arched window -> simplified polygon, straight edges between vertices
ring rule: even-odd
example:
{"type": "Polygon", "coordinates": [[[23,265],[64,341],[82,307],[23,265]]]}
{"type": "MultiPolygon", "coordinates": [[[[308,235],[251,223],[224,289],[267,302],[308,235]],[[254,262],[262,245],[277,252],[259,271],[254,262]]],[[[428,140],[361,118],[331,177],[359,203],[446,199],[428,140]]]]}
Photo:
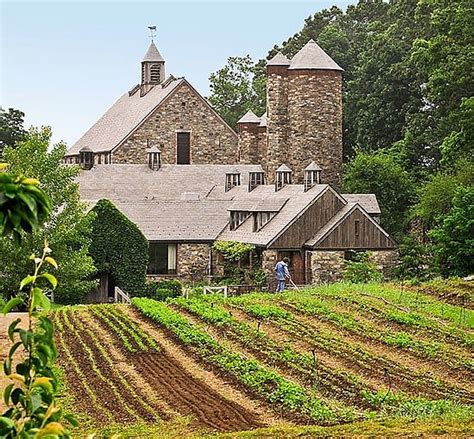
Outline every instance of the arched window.
{"type": "Polygon", "coordinates": [[[158,64],[152,64],[150,68],[150,78],[151,82],[155,82],[159,83],[160,81],[160,65],[158,64]]]}

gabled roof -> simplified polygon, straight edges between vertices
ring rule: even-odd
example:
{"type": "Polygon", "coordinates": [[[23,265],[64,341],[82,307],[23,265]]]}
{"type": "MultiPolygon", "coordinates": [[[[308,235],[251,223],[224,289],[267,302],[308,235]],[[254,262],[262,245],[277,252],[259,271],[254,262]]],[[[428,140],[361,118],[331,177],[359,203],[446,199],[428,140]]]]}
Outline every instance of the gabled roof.
{"type": "Polygon", "coordinates": [[[260,123],[260,118],[257,116],[255,114],[252,110],[248,110],[245,114],[245,115],[241,117],[237,123],[260,123]]]}
{"type": "Polygon", "coordinates": [[[349,203],[358,203],[367,213],[372,214],[379,214],[381,213],[379,205],[375,194],[342,194],[342,197],[349,203]]]}
{"type": "Polygon", "coordinates": [[[260,122],[259,126],[262,127],[266,127],[267,125],[267,112],[265,112],[260,118],[260,122]]]}
{"type": "Polygon", "coordinates": [[[78,155],[80,149],[86,146],[90,147],[94,153],[101,152],[109,152],[123,143],[148,117],[152,113],[178,90],[180,86],[184,85],[188,86],[227,128],[232,135],[238,137],[235,132],[217,113],[210,105],[207,100],[202,97],[185,78],[175,78],[171,76],[161,84],[155,86],[146,94],[142,96],[137,92],[132,94],[126,93],[119,98],[97,121],[67,152],[65,156],[78,155]]]}
{"type": "Polygon", "coordinates": [[[327,70],[343,71],[343,69],[312,39],[293,57],[288,70],[304,69],[327,70]]]}
{"type": "Polygon", "coordinates": [[[153,41],[152,41],[142,61],[143,62],[165,62],[164,58],[162,56],[153,41]]]}
{"type": "Polygon", "coordinates": [[[105,152],[110,151],[123,142],[147,117],[151,113],[169,97],[185,80],[183,78],[173,80],[163,87],[163,83],[152,88],[146,95],[142,96],[137,92],[130,96],[127,92],[119,98],[69,150],[66,155],[76,155],[82,147],[87,146],[91,148],[94,152],[105,152]]]}
{"type": "Polygon", "coordinates": [[[280,52],[279,51],[276,55],[267,62],[267,66],[272,65],[281,66],[285,66],[290,65],[290,60],[284,55],[280,52]]]}
{"type": "Polygon", "coordinates": [[[276,172],[292,172],[292,170],[285,164],[283,164],[279,166],[276,170],[276,172]]]}
{"type": "Polygon", "coordinates": [[[384,235],[391,240],[389,234],[373,219],[370,216],[358,203],[348,203],[331,218],[317,233],[314,237],[306,242],[305,245],[311,247],[315,247],[329,235],[340,224],[355,210],[359,211],[384,235]]]}

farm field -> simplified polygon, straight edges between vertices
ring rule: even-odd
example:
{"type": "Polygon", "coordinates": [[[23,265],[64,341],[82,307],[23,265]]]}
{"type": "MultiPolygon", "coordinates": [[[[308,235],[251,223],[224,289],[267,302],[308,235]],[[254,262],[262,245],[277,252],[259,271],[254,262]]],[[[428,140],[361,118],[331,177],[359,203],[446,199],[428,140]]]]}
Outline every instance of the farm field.
{"type": "Polygon", "coordinates": [[[173,299],[165,303],[136,297],[131,305],[92,305],[60,308],[54,312],[63,388],[60,397],[67,409],[78,416],[81,426],[77,434],[95,432],[104,436],[115,433],[128,437],[178,437],[206,435],[287,437],[306,434],[313,436],[344,435],[389,435],[418,434],[431,436],[444,434],[469,437],[473,434],[474,364],[472,357],[474,314],[470,309],[451,304],[431,295],[390,285],[334,285],[276,294],[254,293],[225,299],[217,295],[173,299]]]}

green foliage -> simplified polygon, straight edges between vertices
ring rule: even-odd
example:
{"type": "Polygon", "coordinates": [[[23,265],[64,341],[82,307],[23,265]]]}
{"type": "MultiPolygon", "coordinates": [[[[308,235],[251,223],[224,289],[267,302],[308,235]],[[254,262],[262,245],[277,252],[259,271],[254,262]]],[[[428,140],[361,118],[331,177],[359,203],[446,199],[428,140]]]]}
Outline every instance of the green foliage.
{"type": "Polygon", "coordinates": [[[254,246],[250,244],[247,244],[234,241],[215,241],[213,245],[213,249],[219,251],[223,255],[224,259],[230,262],[237,262],[245,256],[254,250],[254,246]]]}
{"type": "Polygon", "coordinates": [[[4,151],[4,158],[9,164],[9,172],[18,175],[26,175],[41,182],[44,191],[51,201],[52,213],[42,228],[30,234],[23,234],[21,248],[17,247],[12,236],[0,240],[0,265],[2,273],[0,277],[0,291],[9,297],[29,271],[28,256],[41,250],[45,238],[55,251],[55,257],[58,262],[59,268],[56,274],[59,284],[55,294],[55,300],[60,303],[74,303],[81,302],[87,293],[95,284],[89,277],[94,271],[93,261],[88,255],[92,217],[86,214],[86,205],[80,201],[78,186],[75,180],[80,171],[78,167],[63,165],[62,160],[66,150],[66,144],[60,143],[50,146],[51,132],[49,128],[36,129],[32,128],[28,133],[25,139],[14,148],[8,146],[4,151]]]}
{"type": "Polygon", "coordinates": [[[123,214],[108,200],[102,199],[93,207],[92,240],[90,247],[90,254],[99,273],[110,273],[116,285],[129,294],[140,296],[146,288],[146,273],[148,262],[148,242],[138,227],[123,214]]]}
{"type": "Polygon", "coordinates": [[[24,127],[24,118],[25,114],[19,110],[17,110],[9,107],[8,112],[0,107],[0,158],[2,155],[4,148],[8,146],[15,147],[17,143],[23,140],[26,134],[24,127]]]}
{"type": "Polygon", "coordinates": [[[443,275],[453,275],[464,276],[474,273],[474,185],[467,188],[460,188],[457,192],[453,200],[453,206],[450,212],[445,216],[440,225],[431,231],[430,235],[434,241],[434,249],[437,265],[443,275]]]}
{"type": "Polygon", "coordinates": [[[211,93],[208,99],[210,103],[219,113],[226,122],[234,129],[236,130],[237,122],[250,108],[259,116],[265,112],[265,88],[266,82],[262,76],[255,77],[254,75],[256,68],[249,54],[243,57],[229,57],[226,66],[214,73],[209,77],[211,93]]]}
{"type": "Polygon", "coordinates": [[[411,279],[422,280],[428,277],[430,273],[427,267],[428,263],[430,260],[426,250],[426,246],[420,243],[416,238],[411,235],[407,235],[403,239],[399,246],[399,254],[397,266],[392,269],[391,274],[394,277],[400,279],[411,279]]]}
{"type": "Polygon", "coordinates": [[[169,298],[173,298],[181,296],[183,291],[183,284],[179,280],[175,279],[164,279],[157,282],[149,282],[146,287],[146,293],[140,296],[160,301],[164,301],[169,298]]]}
{"type": "Polygon", "coordinates": [[[370,252],[360,252],[362,253],[357,253],[353,260],[344,261],[346,265],[344,273],[344,280],[350,282],[356,283],[379,282],[383,280],[383,275],[376,265],[370,262],[370,252]]]}
{"type": "Polygon", "coordinates": [[[383,152],[369,153],[360,152],[353,161],[346,165],[343,182],[344,190],[349,193],[373,193],[377,196],[381,209],[381,224],[388,232],[396,236],[403,232],[407,225],[409,205],[414,195],[413,182],[409,175],[402,167],[393,154],[388,154],[383,152]]]}
{"type": "Polygon", "coordinates": [[[11,232],[16,240],[20,242],[22,230],[28,233],[39,230],[39,226],[47,217],[51,211],[51,202],[45,193],[38,188],[39,181],[35,179],[22,177],[18,177],[2,172],[2,167],[4,168],[6,164],[0,164],[0,236],[8,236],[11,232]]]}

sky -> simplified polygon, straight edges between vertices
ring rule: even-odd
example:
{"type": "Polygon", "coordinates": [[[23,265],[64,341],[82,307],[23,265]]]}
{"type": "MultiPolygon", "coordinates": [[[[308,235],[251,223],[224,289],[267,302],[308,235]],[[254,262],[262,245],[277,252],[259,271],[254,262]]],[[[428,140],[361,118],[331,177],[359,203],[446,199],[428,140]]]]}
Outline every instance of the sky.
{"type": "Polygon", "coordinates": [[[305,19],[316,12],[335,4],[344,9],[356,0],[272,1],[211,1],[136,2],[130,1],[42,1],[0,0],[1,31],[0,62],[0,106],[5,109],[11,107],[22,110],[25,114],[25,126],[50,125],[53,131],[53,143],[62,140],[70,146],[104,113],[111,104],[140,81],[140,62],[149,46],[148,25],[157,25],[156,44],[165,59],[166,75],[185,76],[205,97],[209,92],[209,75],[224,66],[228,57],[250,54],[255,60],[265,57],[274,44],[280,44],[302,28],[305,19]]]}

